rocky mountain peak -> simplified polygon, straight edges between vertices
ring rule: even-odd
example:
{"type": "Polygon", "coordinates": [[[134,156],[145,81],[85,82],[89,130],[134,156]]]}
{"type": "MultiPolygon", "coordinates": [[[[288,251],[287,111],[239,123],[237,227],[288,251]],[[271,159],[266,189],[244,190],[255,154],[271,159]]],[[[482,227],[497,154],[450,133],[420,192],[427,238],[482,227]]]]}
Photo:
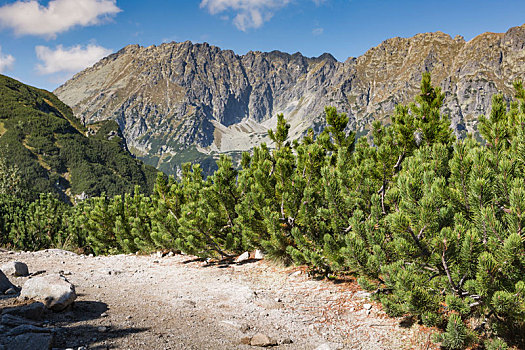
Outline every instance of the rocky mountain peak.
{"type": "Polygon", "coordinates": [[[290,54],[277,51],[267,52],[251,51],[242,56],[206,43],[173,42],[145,48],[137,45],[129,45],[80,73],[55,91],[58,96],[72,107],[76,115],[87,123],[111,118],[118,122],[133,153],[167,172],[174,172],[181,161],[202,161],[224,153],[236,154],[268,140],[266,130],[275,126],[277,113],[284,113],[291,125],[290,136],[295,139],[311,127],[318,131],[323,125],[322,114],[325,105],[333,105],[350,116],[350,127],[364,134],[373,119],[388,119],[396,104],[410,101],[417,92],[422,73],[430,70],[434,84],[439,84],[446,93],[444,112],[449,114],[457,134],[475,130],[476,116],[488,112],[492,95],[499,92],[512,96],[512,80],[524,77],[525,25],[509,29],[506,33],[484,33],[467,42],[460,35],[454,38],[442,32],[424,33],[408,38],[397,37],[386,40],[359,57],[340,62],[328,53],[310,59],[299,53],[290,54]]]}

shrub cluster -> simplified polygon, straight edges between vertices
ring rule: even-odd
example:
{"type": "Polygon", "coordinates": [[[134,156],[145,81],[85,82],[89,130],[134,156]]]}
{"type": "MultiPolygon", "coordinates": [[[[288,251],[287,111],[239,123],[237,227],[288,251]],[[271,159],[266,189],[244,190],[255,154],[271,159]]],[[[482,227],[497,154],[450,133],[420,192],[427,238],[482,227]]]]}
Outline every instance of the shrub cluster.
{"type": "Polygon", "coordinates": [[[308,264],[314,272],[326,275],[355,274],[364,288],[369,289],[391,315],[411,315],[421,322],[445,330],[436,339],[444,348],[459,349],[476,344],[489,349],[505,349],[507,344],[523,346],[525,341],[525,93],[521,83],[515,83],[517,101],[507,104],[501,96],[494,96],[490,116],[479,118],[478,130],[484,141],[479,143],[472,135],[458,142],[452,134],[448,118],[439,113],[445,96],[430,84],[430,74],[424,74],[420,93],[410,105],[397,107],[389,126],[374,122],[369,139],[345,133],[349,118],[330,107],[325,108],[327,127],[316,138],[311,130],[299,141],[287,142],[289,126],[282,115],[278,116],[277,128],[268,133],[275,146],[272,150],[264,144],[243,155],[240,170],[235,169],[229,156],[220,156],[215,174],[204,179],[199,165],[184,164],[180,180],[159,174],[153,196],[139,194],[94,198],[68,208],[47,195],[28,205],[8,196],[0,197],[0,224],[2,244],[34,249],[50,245],[75,245],[99,254],[142,251],[146,252],[161,248],[174,249],[204,257],[230,257],[247,249],[262,248],[269,256],[287,263],[308,264]]]}

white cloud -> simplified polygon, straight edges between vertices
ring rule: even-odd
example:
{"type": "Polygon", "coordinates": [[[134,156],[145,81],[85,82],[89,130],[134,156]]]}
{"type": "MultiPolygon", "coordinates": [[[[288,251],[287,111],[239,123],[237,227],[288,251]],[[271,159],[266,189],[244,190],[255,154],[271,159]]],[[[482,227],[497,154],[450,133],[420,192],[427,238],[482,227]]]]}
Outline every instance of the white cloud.
{"type": "Polygon", "coordinates": [[[40,5],[37,0],[25,1],[18,0],[18,1],[0,7],[0,26],[6,28],[12,28],[16,35],[35,35],[44,36],[50,38],[55,38],[58,33],[64,32],[75,26],[85,26],[99,24],[109,16],[114,15],[121,11],[116,4],[116,0],[52,0],[45,6],[40,5]]]}
{"type": "Polygon", "coordinates": [[[288,5],[292,0],[202,0],[200,4],[200,8],[206,8],[210,14],[214,15],[225,12],[234,12],[233,22],[238,29],[245,31],[251,28],[259,28],[265,22],[271,19],[275,11],[288,5]]]}
{"type": "Polygon", "coordinates": [[[75,73],[94,64],[102,58],[112,53],[112,50],[94,44],[90,44],[85,47],[78,45],[69,48],[65,48],[61,45],[58,45],[55,50],[45,46],[36,46],[35,49],[37,57],[43,63],[37,65],[37,71],[41,74],[45,75],[68,72],[69,73],[75,73]]]}
{"type": "Polygon", "coordinates": [[[12,70],[14,65],[15,59],[12,55],[8,54],[4,54],[2,53],[2,49],[0,46],[0,73],[5,71],[8,70],[12,70]]]}
{"type": "Polygon", "coordinates": [[[320,27],[316,28],[315,28],[312,30],[312,34],[316,36],[323,34],[324,30],[324,28],[320,27]]]}

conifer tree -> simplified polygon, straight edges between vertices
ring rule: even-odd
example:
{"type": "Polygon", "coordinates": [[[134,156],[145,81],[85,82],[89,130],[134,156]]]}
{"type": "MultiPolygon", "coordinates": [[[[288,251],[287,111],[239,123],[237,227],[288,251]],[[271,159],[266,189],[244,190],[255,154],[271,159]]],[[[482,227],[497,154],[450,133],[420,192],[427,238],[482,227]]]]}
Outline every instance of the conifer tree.
{"type": "Polygon", "coordinates": [[[273,189],[270,189],[271,194],[261,208],[265,226],[268,233],[267,237],[261,237],[260,243],[268,255],[286,262],[290,262],[290,257],[287,252],[294,243],[291,231],[295,224],[295,215],[293,208],[296,208],[297,194],[292,182],[292,177],[295,166],[295,158],[290,145],[287,141],[290,125],[287,123],[282,114],[278,115],[276,131],[270,130],[269,135],[276,147],[272,152],[269,162],[263,162],[259,172],[255,174],[259,186],[263,186],[268,184],[266,179],[261,179],[261,176],[271,177],[274,185],[273,189]]]}
{"type": "Polygon", "coordinates": [[[153,210],[151,214],[152,220],[152,230],[151,237],[156,246],[168,249],[177,249],[175,243],[179,236],[179,226],[178,221],[181,215],[181,208],[184,201],[184,195],[180,183],[176,181],[173,176],[167,177],[163,174],[159,172],[154,189],[154,195],[152,196],[153,206],[153,210]]]}

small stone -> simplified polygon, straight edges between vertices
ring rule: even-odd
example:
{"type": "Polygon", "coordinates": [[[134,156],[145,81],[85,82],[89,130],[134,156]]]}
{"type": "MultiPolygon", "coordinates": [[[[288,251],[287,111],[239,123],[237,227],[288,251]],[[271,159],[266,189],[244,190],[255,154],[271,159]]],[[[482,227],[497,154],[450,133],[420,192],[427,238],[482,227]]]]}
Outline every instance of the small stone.
{"type": "Polygon", "coordinates": [[[257,249],[256,251],[255,249],[254,259],[259,260],[264,259],[265,255],[261,250],[257,249]]]}
{"type": "Polygon", "coordinates": [[[9,288],[9,289],[5,291],[5,295],[13,295],[18,293],[17,289],[14,287],[13,287],[9,288]]]}
{"type": "Polygon", "coordinates": [[[241,339],[241,344],[243,344],[250,345],[251,339],[250,337],[244,337],[242,338],[241,339]]]}
{"type": "Polygon", "coordinates": [[[182,302],[191,307],[195,308],[196,306],[196,302],[188,299],[184,299],[183,301],[182,299],[182,302]]]}
{"type": "Polygon", "coordinates": [[[322,344],[315,349],[316,350],[332,350],[332,349],[329,344],[325,343],[322,344]]]}
{"type": "Polygon", "coordinates": [[[262,333],[257,333],[251,338],[250,345],[252,346],[265,347],[277,345],[277,342],[266,335],[262,333]]]}
{"type": "Polygon", "coordinates": [[[289,277],[294,278],[299,276],[303,273],[300,271],[296,271],[294,272],[290,274],[289,273],[289,277]]]}
{"type": "Polygon", "coordinates": [[[243,253],[235,259],[235,261],[236,263],[240,263],[248,260],[249,258],[249,252],[245,252],[243,253]]]}
{"type": "Polygon", "coordinates": [[[246,333],[247,332],[251,329],[250,325],[249,325],[245,323],[244,323],[242,324],[241,324],[240,328],[239,328],[242,333],[246,333]]]}
{"type": "Polygon", "coordinates": [[[282,345],[288,344],[292,344],[293,342],[294,341],[290,338],[285,338],[281,340],[280,344],[284,344],[282,345]]]}
{"type": "Polygon", "coordinates": [[[107,312],[103,312],[100,316],[101,317],[108,317],[108,313],[107,312]]]}
{"type": "Polygon", "coordinates": [[[364,309],[369,310],[372,308],[372,305],[367,303],[368,304],[364,304],[363,307],[364,309]]]}
{"type": "Polygon", "coordinates": [[[25,263],[16,261],[11,261],[1,266],[0,270],[3,272],[7,275],[17,277],[25,276],[29,275],[28,267],[25,263]]]}
{"type": "Polygon", "coordinates": [[[108,328],[104,326],[100,326],[102,327],[98,327],[97,330],[98,332],[103,333],[107,332],[108,328]]]}
{"type": "Polygon", "coordinates": [[[169,257],[173,257],[174,256],[174,252],[172,251],[171,251],[166,255],[169,257]]]}

